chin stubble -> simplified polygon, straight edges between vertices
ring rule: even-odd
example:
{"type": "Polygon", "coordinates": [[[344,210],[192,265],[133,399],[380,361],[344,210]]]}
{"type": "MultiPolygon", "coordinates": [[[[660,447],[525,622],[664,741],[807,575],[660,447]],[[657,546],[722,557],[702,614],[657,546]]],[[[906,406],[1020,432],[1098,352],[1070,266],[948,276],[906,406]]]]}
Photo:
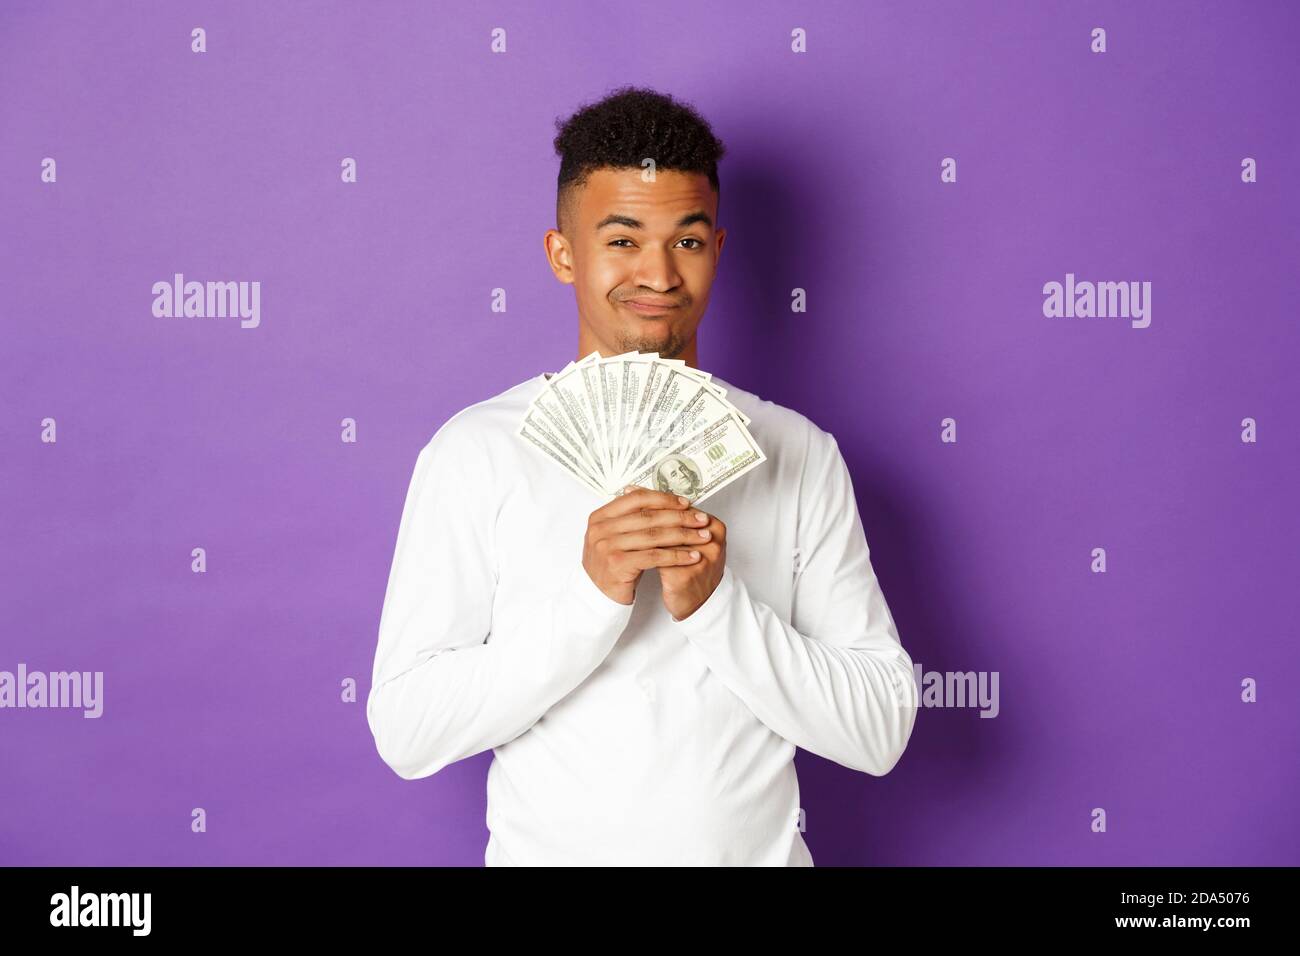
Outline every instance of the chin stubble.
{"type": "Polygon", "coordinates": [[[652,338],[623,334],[619,336],[619,352],[637,351],[642,353],[656,352],[663,358],[677,358],[685,348],[686,343],[674,332],[670,332],[666,340],[661,342],[658,338],[652,338]]]}

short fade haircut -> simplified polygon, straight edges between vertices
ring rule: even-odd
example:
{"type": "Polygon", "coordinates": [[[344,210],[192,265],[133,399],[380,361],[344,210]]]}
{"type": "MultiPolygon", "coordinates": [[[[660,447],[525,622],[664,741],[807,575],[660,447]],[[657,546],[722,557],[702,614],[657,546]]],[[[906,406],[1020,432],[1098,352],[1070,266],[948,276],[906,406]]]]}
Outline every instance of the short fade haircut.
{"type": "Polygon", "coordinates": [[[557,183],[556,220],[560,232],[567,232],[569,215],[577,188],[584,186],[591,171],[602,168],[642,168],[643,159],[653,159],[657,170],[705,173],[720,202],[718,163],[725,153],[725,145],[714,134],[709,124],[692,107],[666,94],[649,89],[624,85],[597,102],[583,106],[567,120],[557,120],[554,147],[561,160],[557,183]]]}

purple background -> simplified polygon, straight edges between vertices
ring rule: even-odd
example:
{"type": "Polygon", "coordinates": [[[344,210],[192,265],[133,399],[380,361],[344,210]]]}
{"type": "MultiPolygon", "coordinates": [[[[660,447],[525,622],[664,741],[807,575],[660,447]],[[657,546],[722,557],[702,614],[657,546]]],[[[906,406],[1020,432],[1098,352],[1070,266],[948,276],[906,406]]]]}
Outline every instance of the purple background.
{"type": "Polygon", "coordinates": [[[554,217],[554,120],[625,82],[652,86],[696,104],[726,143],[721,221],[730,234],[700,338],[701,367],[808,416],[836,436],[851,468],[875,565],[907,650],[926,670],[999,671],[1001,715],[926,708],[898,767],[877,779],[799,752],[807,840],[817,864],[1300,864],[1297,608],[1296,259],[1300,218],[1295,101],[1300,8],[1290,2],[657,4],[58,4],[6,3],[0,13],[0,198],[2,670],[104,670],[104,717],[87,721],[78,710],[0,710],[0,861],[11,864],[482,864],[487,753],[411,783],[380,762],[363,715],[382,601],[406,487],[418,450],[453,412],[576,357],[575,302],[546,266],[540,237],[554,217]],[[1042,286],[1069,273],[1088,281],[1151,280],[1152,324],[1044,317],[1042,286]],[[154,318],[151,285],[178,272],[190,279],[262,282],[262,320],[154,318]],[[1109,53],[1089,52],[1092,27],[1107,28],[1109,53]],[[1109,573],[1090,573],[1090,550],[1107,548],[1109,573]],[[808,289],[809,312],[790,313],[791,288],[808,289]],[[508,29],[508,54],[488,52],[495,26],[508,29]],[[791,28],[808,30],[808,54],[790,53],[791,28]],[[208,53],[189,52],[192,27],[207,28],[208,53]],[[358,159],[359,182],[340,182],[342,157],[358,159]],[[1259,421],[1258,444],[1239,441],[1244,416],[1259,421]],[[1239,701],[1243,677],[1259,681],[1259,703],[1239,701]],[[191,548],[207,548],[208,573],[190,572],[191,548]],[[1108,833],[1090,833],[1091,808],[1107,809],[1108,833]],[[958,182],[940,183],[940,160],[957,158],[958,182]],[[938,440],[946,416],[958,419],[958,444],[938,440]],[[358,443],[339,441],[342,418],[358,420],[358,443]],[[1244,156],[1259,161],[1259,182],[1240,182],[1244,156]],[[39,181],[44,156],[58,160],[58,183],[39,181]],[[58,420],[58,444],[39,441],[44,417],[58,420]],[[509,312],[490,311],[492,288],[507,288],[509,312]],[[190,832],[191,808],[207,809],[208,832],[190,832]],[[357,679],[358,702],[340,701],[340,681],[357,679]]]}

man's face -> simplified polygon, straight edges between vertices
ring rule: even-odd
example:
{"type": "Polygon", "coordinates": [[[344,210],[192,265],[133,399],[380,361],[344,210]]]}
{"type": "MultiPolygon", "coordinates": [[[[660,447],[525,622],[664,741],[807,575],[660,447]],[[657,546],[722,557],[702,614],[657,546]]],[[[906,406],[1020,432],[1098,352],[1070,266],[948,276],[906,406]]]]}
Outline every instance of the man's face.
{"type": "Polygon", "coordinates": [[[692,480],[682,467],[680,461],[673,459],[661,466],[659,474],[672,493],[686,495],[692,491],[692,480]]]}
{"type": "Polygon", "coordinates": [[[578,189],[565,224],[567,234],[550,229],[545,236],[548,258],[559,280],[574,284],[581,327],[582,349],[598,348],[606,355],[631,351],[654,352],[675,359],[694,342],[697,327],[705,311],[726,231],[715,227],[718,200],[705,174],[657,170],[654,182],[642,181],[642,169],[604,169],[592,171],[586,184],[578,189]]]}

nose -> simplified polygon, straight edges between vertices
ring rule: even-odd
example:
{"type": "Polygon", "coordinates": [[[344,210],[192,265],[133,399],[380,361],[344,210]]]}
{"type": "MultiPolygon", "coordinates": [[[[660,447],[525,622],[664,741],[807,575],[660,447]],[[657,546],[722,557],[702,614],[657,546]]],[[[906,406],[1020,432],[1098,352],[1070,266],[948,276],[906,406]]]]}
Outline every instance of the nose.
{"type": "Polygon", "coordinates": [[[634,282],[637,286],[662,294],[666,293],[681,284],[681,278],[675,267],[673,258],[669,251],[656,246],[651,245],[644,248],[637,260],[634,282]]]}

